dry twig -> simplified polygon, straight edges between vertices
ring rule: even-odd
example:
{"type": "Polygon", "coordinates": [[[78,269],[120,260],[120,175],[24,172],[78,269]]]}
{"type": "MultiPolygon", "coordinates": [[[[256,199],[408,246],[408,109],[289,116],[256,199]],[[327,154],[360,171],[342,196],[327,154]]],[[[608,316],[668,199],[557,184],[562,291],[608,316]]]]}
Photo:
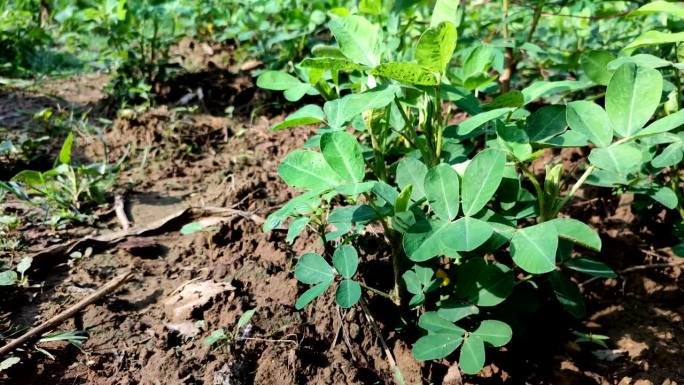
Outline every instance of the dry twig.
{"type": "Polygon", "coordinates": [[[80,301],[59,314],[40,324],[19,337],[11,341],[0,349],[0,357],[9,353],[30,341],[41,336],[47,332],[53,329],[89,305],[97,301],[103,297],[111,293],[132,277],[132,272],[130,271],[119,276],[112,280],[95,292],[84,298],[80,301]]]}

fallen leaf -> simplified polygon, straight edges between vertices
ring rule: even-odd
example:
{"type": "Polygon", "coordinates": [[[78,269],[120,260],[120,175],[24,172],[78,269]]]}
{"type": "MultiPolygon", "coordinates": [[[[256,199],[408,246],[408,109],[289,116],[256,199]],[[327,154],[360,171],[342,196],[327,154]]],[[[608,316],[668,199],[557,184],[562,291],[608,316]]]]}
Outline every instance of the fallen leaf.
{"type": "Polygon", "coordinates": [[[215,297],[227,291],[231,291],[236,288],[228,283],[222,282],[218,283],[211,280],[194,282],[185,285],[179,290],[164,301],[167,317],[173,322],[179,322],[192,319],[192,314],[195,309],[201,308],[211,301],[215,297]]]}

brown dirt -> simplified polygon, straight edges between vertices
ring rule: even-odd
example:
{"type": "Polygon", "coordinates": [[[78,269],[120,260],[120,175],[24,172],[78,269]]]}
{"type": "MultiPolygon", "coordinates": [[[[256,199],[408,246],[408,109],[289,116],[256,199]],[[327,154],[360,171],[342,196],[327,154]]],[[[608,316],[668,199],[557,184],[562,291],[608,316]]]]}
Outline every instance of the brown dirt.
{"type": "MultiPolygon", "coordinates": [[[[139,239],[140,244],[101,250],[76,261],[59,255],[30,278],[43,286],[14,293],[3,288],[0,303],[13,325],[29,325],[50,318],[128,268],[135,270],[135,278],[104,300],[92,305],[59,329],[89,331],[82,351],[65,344],[42,345],[57,357],[53,360],[30,348],[21,353],[22,363],[1,374],[0,381],[7,384],[240,384],[391,384],[393,379],[379,341],[358,308],[338,313],[331,295],[324,296],[301,312],[292,306],[301,290],[292,274],[293,259],[304,251],[319,248],[313,236],[305,236],[288,246],[283,230],[265,234],[257,223],[235,216],[212,231],[181,236],[177,227],[139,239]],[[245,339],[213,348],[202,345],[202,339],[221,326],[231,332],[242,312],[257,307],[245,339]],[[197,285],[199,294],[187,312],[175,314],[177,296],[187,285],[197,285]]],[[[441,383],[448,371],[448,384],[683,384],[684,335],[681,267],[643,269],[623,274],[622,278],[589,282],[583,286],[590,316],[582,322],[570,320],[551,303],[542,299],[542,308],[516,325],[516,339],[507,348],[488,352],[488,366],[477,376],[455,376],[451,360],[421,365],[410,356],[411,332],[396,332],[396,310],[382,298],[371,297],[370,306],[408,383],[441,383]],[[569,329],[609,335],[609,349],[574,342],[569,329]]],[[[270,133],[267,127],[282,117],[249,119],[182,113],[163,106],[132,118],[118,119],[107,133],[111,161],[125,155],[130,159],[121,175],[117,193],[126,195],[127,211],[137,227],[191,206],[230,206],[264,217],[293,195],[277,177],[276,166],[286,153],[303,143],[310,131],[298,130],[270,133]]],[[[634,213],[627,206],[630,196],[619,199],[607,193],[588,189],[572,208],[573,215],[600,229],[605,247],[601,257],[617,270],[645,264],[676,262],[665,246],[670,240],[662,238],[673,222],[658,211],[634,213]]],[[[30,252],[87,232],[107,232],[119,228],[111,213],[90,229],[70,229],[56,234],[26,225],[30,252]]],[[[381,240],[371,235],[364,240],[373,252],[363,257],[362,269],[374,285],[387,289],[388,278],[373,272],[388,271],[381,240]]],[[[88,146],[84,156],[95,158],[104,153],[95,141],[79,139],[88,146]]]]}

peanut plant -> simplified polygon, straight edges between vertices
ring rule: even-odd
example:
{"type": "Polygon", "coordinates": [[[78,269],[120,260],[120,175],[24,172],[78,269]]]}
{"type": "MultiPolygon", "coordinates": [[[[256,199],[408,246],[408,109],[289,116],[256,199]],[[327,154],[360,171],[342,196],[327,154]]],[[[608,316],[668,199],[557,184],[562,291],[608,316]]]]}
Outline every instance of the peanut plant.
{"type": "Polygon", "coordinates": [[[329,290],[334,290],[337,305],[346,309],[362,301],[363,293],[385,296],[402,309],[417,309],[417,324],[423,331],[411,350],[418,361],[445,358],[460,348],[458,362],[464,374],[477,374],[485,364],[485,348],[505,346],[512,338],[512,328],[503,321],[490,318],[488,309],[502,304],[518,287],[551,287],[560,304],[573,316],[581,319],[586,311],[580,290],[567,273],[578,272],[597,277],[613,278],[617,275],[602,261],[577,255],[600,252],[602,244],[597,232],[585,223],[564,215],[564,209],[585,183],[640,194],[670,209],[683,207],[678,177],[663,177],[665,171],[682,161],[682,136],[674,131],[684,124],[684,113],[677,102],[665,103],[664,115],[659,111],[664,90],[679,79],[679,64],[651,55],[634,55],[624,52],[618,58],[605,51],[587,51],[580,61],[584,75],[578,80],[537,80],[521,90],[499,92],[492,71],[501,55],[499,49],[483,44],[457,51],[458,2],[438,1],[419,38],[399,53],[387,45],[397,40],[390,30],[357,15],[334,17],[328,26],[338,45],[314,47],[312,56],[295,66],[295,75],[270,70],[259,75],[258,86],[284,92],[285,99],[296,102],[306,95],[323,97],[324,105],[307,104],[273,127],[274,131],[305,125],[320,125],[304,146],[289,153],[278,167],[279,176],[290,186],[303,192],[268,217],[264,230],[271,231],[290,221],[286,239],[291,242],[306,228],[318,233],[325,253],[306,253],[298,259],[293,273],[300,283],[312,286],[298,298],[295,305],[299,310],[329,290]],[[370,227],[381,228],[391,257],[392,291],[386,292],[367,286],[357,270],[364,254],[357,241],[370,227]],[[578,174],[565,171],[562,164],[547,164],[543,179],[533,171],[532,163],[549,149],[580,148],[589,153],[578,174]],[[606,92],[601,106],[588,90],[606,92]],[[674,72],[672,82],[664,80],[663,71],[674,72]],[[542,105],[551,96],[562,103],[542,105]],[[467,112],[468,118],[458,121],[456,112],[467,112]],[[575,95],[588,95],[587,99],[572,100],[575,95]]]}

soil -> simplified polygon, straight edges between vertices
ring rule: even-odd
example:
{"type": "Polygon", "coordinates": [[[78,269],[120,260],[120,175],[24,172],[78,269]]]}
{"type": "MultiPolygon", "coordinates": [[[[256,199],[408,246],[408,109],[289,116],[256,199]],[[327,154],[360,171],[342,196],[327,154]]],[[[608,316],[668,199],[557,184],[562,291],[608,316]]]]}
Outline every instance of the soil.
{"type": "MultiPolygon", "coordinates": [[[[179,231],[183,223],[172,223],[158,230],[109,247],[79,250],[81,259],[57,254],[42,260],[28,278],[41,287],[20,289],[2,288],[3,333],[19,326],[27,327],[52,317],[130,268],[135,276],[121,288],[60,326],[59,330],[87,330],[89,336],[80,349],[65,343],[41,344],[54,358],[29,348],[19,353],[23,362],[0,374],[3,384],[203,384],[207,385],[324,384],[390,384],[393,377],[379,340],[360,309],[338,310],[331,295],[326,295],[302,311],[294,310],[295,299],[303,290],[292,276],[293,259],[304,251],[321,250],[312,234],[302,236],[292,246],[286,242],[284,229],[265,234],[258,222],[294,195],[275,174],[278,163],[290,150],[302,145],[312,130],[300,129],[270,133],[269,126],[283,118],[283,114],[251,118],[246,112],[230,117],[209,110],[190,113],[165,105],[117,118],[105,134],[110,162],[127,156],[115,193],[125,198],[127,214],[136,229],[190,207],[230,207],[253,215],[222,217],[212,230],[182,236],[179,231]],[[239,338],[211,347],[201,341],[219,327],[239,338]],[[257,308],[247,328],[236,334],[232,330],[244,311],[257,308]]],[[[571,214],[599,229],[605,247],[601,258],[617,271],[641,265],[616,279],[594,280],[582,284],[589,315],[583,322],[570,319],[553,302],[541,297],[538,311],[525,313],[523,309],[509,309],[525,315],[515,324],[514,342],[498,351],[488,350],[488,364],[478,376],[459,376],[452,360],[421,365],[411,357],[410,345],[415,339],[415,331],[401,331],[395,323],[398,312],[386,299],[371,295],[369,306],[408,384],[641,384],[671,385],[684,383],[684,312],[682,267],[666,246],[673,222],[661,212],[650,209],[635,214],[629,207],[631,197],[587,188],[575,201],[571,214]],[[609,336],[606,348],[593,344],[577,343],[571,330],[609,336]]],[[[98,76],[67,81],[70,87],[44,87],[51,95],[12,90],[0,95],[0,111],[10,111],[17,102],[32,108],[58,97],[82,108],[99,103],[102,94],[93,91],[91,100],[73,88],[96,89],[104,83],[98,76]]],[[[83,235],[117,232],[121,227],[112,211],[104,209],[94,225],[55,230],[28,223],[21,229],[29,254],[83,235]]],[[[389,270],[383,240],[372,234],[362,239],[371,252],[363,257],[362,269],[372,286],[388,290],[391,278],[377,274],[389,270]]],[[[78,141],[84,159],[101,159],[105,152],[99,142],[82,136],[78,141]]],[[[547,154],[570,164],[577,161],[577,154],[547,154]]],[[[239,91],[254,96],[254,87],[240,77],[239,91]]],[[[12,127],[30,124],[30,118],[12,117],[12,127]]]]}

